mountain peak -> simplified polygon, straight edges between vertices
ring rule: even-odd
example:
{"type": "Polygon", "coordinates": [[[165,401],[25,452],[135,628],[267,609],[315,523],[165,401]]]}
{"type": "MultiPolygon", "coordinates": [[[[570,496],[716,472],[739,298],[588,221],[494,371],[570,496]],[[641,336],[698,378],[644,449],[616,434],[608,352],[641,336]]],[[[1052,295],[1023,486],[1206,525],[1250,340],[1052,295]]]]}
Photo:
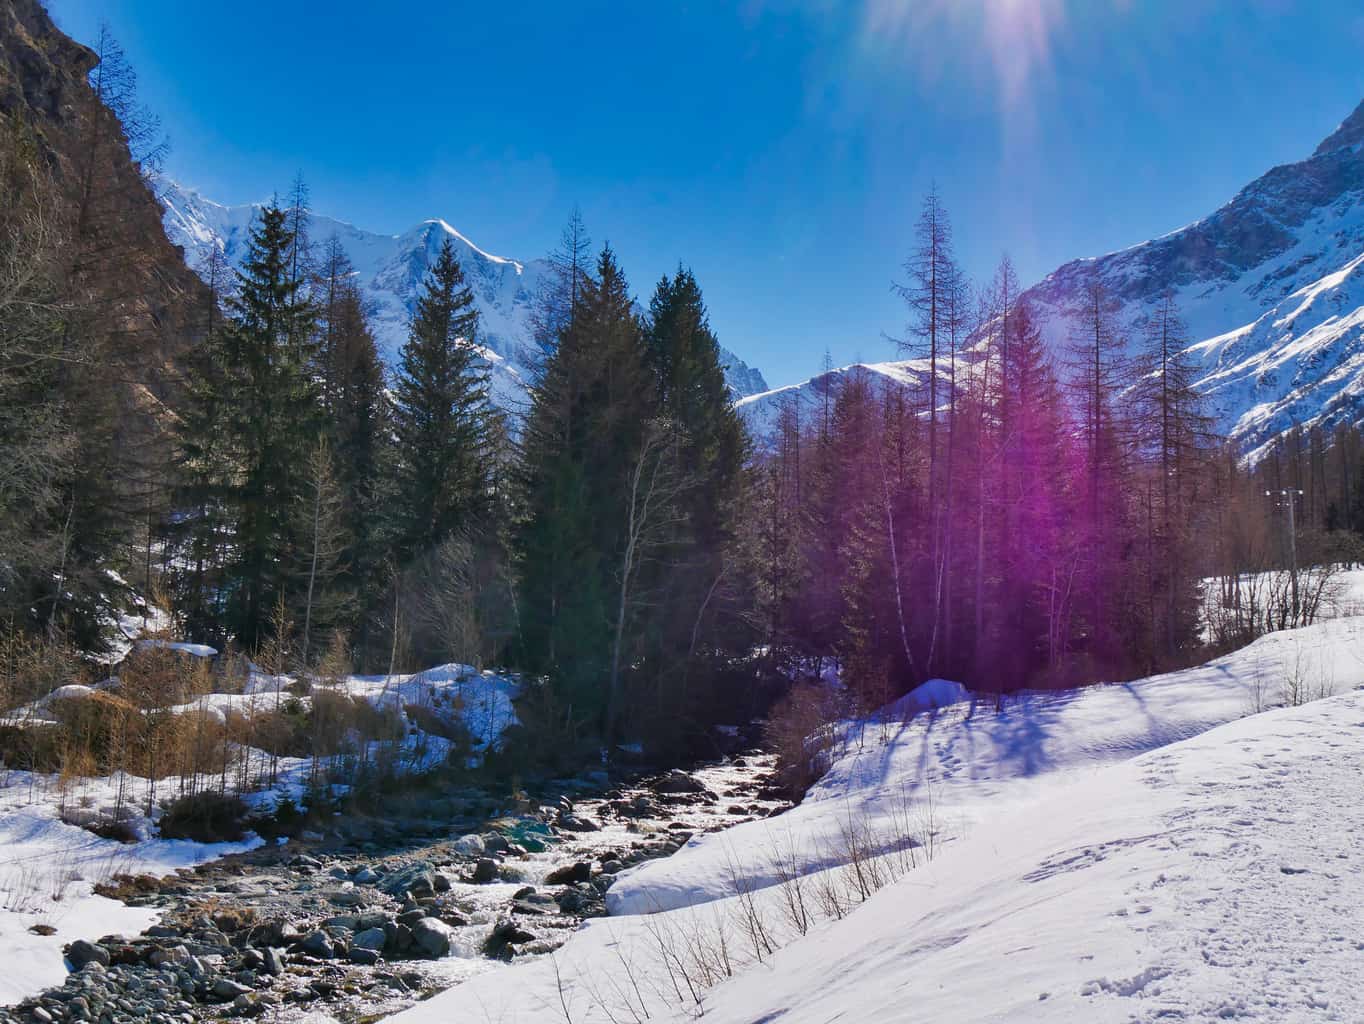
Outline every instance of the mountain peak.
{"type": "Polygon", "coordinates": [[[1313,155],[1317,156],[1364,142],[1364,101],[1351,114],[1326,140],[1321,143],[1313,155]]]}

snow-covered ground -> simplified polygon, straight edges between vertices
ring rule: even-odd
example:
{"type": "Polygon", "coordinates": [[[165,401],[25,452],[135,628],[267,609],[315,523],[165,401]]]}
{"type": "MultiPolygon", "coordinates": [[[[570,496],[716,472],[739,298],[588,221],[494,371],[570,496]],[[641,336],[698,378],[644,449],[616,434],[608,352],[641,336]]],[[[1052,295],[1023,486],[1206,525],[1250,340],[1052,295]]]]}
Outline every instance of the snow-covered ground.
{"type": "Polygon", "coordinates": [[[1356,1021],[1364,1018],[1364,940],[1359,909],[1364,892],[1364,693],[1364,619],[1344,618],[1270,636],[1200,668],[1072,693],[1024,695],[1002,708],[969,700],[910,719],[851,724],[828,776],[790,813],[695,839],[675,857],[634,868],[609,891],[613,917],[591,922],[553,957],[485,974],[399,1016],[404,1024],[453,1020],[605,1022],[694,1016],[725,1021],[1114,1021],[1153,1020],[1356,1021]],[[1266,712],[1290,696],[1315,702],[1266,712]]]}
{"type": "Polygon", "coordinates": [[[9,772],[0,779],[0,931],[0,1005],[13,1003],[46,987],[60,984],[65,974],[60,948],[78,938],[92,939],[108,934],[135,935],[156,921],[158,912],[136,908],[93,894],[93,887],[119,873],[169,874],[176,869],[259,845],[259,838],[240,843],[203,844],[185,840],[150,839],[127,845],[61,822],[58,804],[51,791],[28,773],[9,772]],[[35,927],[56,930],[49,936],[29,930],[35,927]]]}
{"type": "MultiPolygon", "coordinates": [[[[155,921],[157,914],[94,895],[94,886],[120,873],[163,874],[260,844],[253,835],[242,843],[201,843],[157,838],[156,827],[162,797],[175,797],[185,788],[179,778],[160,779],[154,784],[140,777],[63,778],[0,768],[0,963],[14,969],[0,971],[0,1005],[14,1002],[63,980],[61,946],[77,938],[93,939],[106,934],[137,934],[155,921]],[[139,840],[128,844],[101,838],[68,821],[111,821],[117,816],[139,840]],[[55,934],[42,935],[29,930],[35,926],[55,928],[55,934]]],[[[385,677],[349,676],[336,691],[393,711],[401,718],[405,733],[400,761],[406,771],[421,771],[444,762],[453,747],[449,740],[420,732],[406,710],[416,705],[461,720],[470,733],[475,754],[497,744],[504,730],[517,721],[512,702],[521,685],[514,678],[451,663],[414,674],[385,677]]],[[[251,749],[245,773],[254,787],[242,795],[249,807],[266,812],[284,798],[303,805],[314,768],[310,758],[272,758],[264,751],[251,749]],[[273,782],[253,783],[272,768],[273,782]]],[[[211,693],[171,711],[196,711],[224,718],[272,709],[293,679],[252,672],[242,693],[211,693]]],[[[53,722],[53,702],[80,699],[118,684],[115,678],[90,687],[72,684],[4,716],[4,723],[37,728],[53,722]]],[[[188,788],[212,791],[220,780],[204,776],[188,788]]],[[[185,650],[186,645],[171,645],[193,656],[212,656],[212,649],[185,650]]]]}

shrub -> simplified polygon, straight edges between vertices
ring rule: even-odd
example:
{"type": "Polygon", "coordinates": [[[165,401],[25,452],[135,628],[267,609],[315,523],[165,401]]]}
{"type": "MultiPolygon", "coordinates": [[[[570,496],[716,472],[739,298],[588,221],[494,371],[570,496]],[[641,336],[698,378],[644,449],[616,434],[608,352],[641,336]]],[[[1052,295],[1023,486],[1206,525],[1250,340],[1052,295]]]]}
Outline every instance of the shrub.
{"type": "Polygon", "coordinates": [[[247,806],[239,796],[208,792],[180,797],[167,803],[158,822],[161,838],[183,838],[203,842],[236,841],[243,838],[244,831],[242,823],[248,812],[247,806]]]}
{"type": "Polygon", "coordinates": [[[841,701],[839,692],[819,683],[803,682],[794,685],[786,695],[777,702],[764,725],[764,733],[767,745],[776,755],[778,772],[783,786],[797,799],[828,770],[830,756],[836,737],[835,724],[841,716],[841,701]]]}

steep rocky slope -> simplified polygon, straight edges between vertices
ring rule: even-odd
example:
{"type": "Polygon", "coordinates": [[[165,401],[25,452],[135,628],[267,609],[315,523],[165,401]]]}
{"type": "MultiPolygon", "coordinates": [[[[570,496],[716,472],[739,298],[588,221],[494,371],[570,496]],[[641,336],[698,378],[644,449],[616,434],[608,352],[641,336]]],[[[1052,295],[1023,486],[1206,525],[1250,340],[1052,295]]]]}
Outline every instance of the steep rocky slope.
{"type": "Polygon", "coordinates": [[[109,337],[110,379],[134,419],[147,426],[174,385],[173,362],[193,343],[195,310],[201,309],[206,290],[184,263],[162,228],[158,202],[132,158],[119,120],[100,102],[87,77],[98,61],[95,53],[60,32],[38,0],[0,0],[0,125],[29,135],[57,182],[64,210],[74,219],[83,215],[83,225],[68,225],[80,301],[93,316],[92,323],[109,337]]]}
{"type": "MultiPolygon", "coordinates": [[[[1173,294],[1188,326],[1191,351],[1200,366],[1198,388],[1206,395],[1221,427],[1252,461],[1261,456],[1294,424],[1329,429],[1364,419],[1364,108],[1362,104],[1308,159],[1269,170],[1209,217],[1169,234],[1111,254],[1069,262],[1023,293],[1043,315],[1049,340],[1058,347],[1069,334],[1068,312],[1092,282],[1099,282],[1121,304],[1119,319],[1127,325],[1132,348],[1137,350],[1152,309],[1166,294],[1173,294]]],[[[776,408],[793,393],[810,403],[820,393],[820,376],[804,384],[747,398],[740,406],[760,436],[775,422],[776,408]]],[[[877,374],[901,379],[914,365],[895,362],[869,366],[877,374]]]]}

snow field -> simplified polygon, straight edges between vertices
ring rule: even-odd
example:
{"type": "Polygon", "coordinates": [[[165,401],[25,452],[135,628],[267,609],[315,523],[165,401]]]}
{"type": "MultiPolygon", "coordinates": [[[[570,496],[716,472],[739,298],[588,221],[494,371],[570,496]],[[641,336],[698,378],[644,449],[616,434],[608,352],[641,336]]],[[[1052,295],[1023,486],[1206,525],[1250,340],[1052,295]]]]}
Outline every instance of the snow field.
{"type": "Polygon", "coordinates": [[[587,923],[555,956],[490,972],[399,1015],[403,1024],[457,1020],[591,1024],[692,1017],[741,1022],[904,1021],[1145,1021],[1149,1020],[1350,1021],[1364,1019],[1364,997],[1352,980],[1364,971],[1364,941],[1358,908],[1364,895],[1364,694],[1346,692],[1364,686],[1364,619],[1341,619],[1271,636],[1199,668],[1076,692],[1025,694],[1002,707],[969,700],[913,717],[848,724],[831,770],[798,807],[779,817],[696,838],[676,856],[627,871],[607,895],[614,917],[587,923]],[[1261,713],[1291,693],[1323,700],[1261,713]]]}

